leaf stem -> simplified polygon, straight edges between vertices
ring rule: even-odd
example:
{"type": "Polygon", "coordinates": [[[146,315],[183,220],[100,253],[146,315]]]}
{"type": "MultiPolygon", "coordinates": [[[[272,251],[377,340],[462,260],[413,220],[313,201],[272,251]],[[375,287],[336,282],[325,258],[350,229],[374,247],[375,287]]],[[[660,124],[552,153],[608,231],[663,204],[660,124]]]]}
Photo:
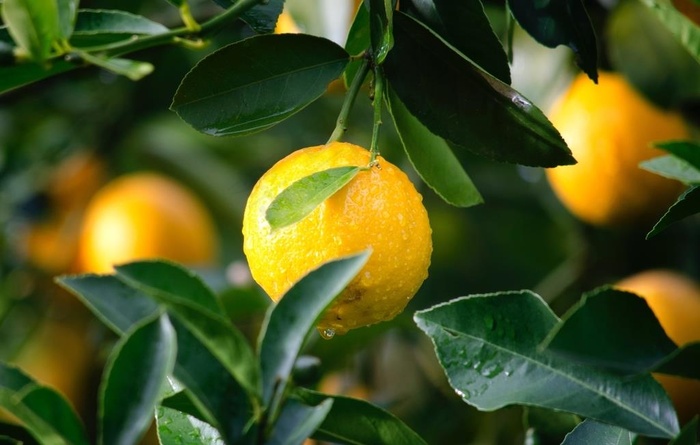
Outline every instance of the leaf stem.
{"type": "Polygon", "coordinates": [[[365,57],[351,84],[347,93],[336,122],[336,126],[327,143],[338,141],[344,134],[347,130],[347,124],[348,116],[350,112],[361,87],[369,71],[369,59],[365,57]]]}
{"type": "Polygon", "coordinates": [[[382,123],[382,107],[384,88],[385,87],[383,74],[381,70],[381,65],[376,65],[373,70],[374,74],[374,81],[373,100],[374,110],[372,138],[370,148],[371,157],[370,158],[370,165],[374,164],[379,153],[378,143],[380,127],[382,123]]]}

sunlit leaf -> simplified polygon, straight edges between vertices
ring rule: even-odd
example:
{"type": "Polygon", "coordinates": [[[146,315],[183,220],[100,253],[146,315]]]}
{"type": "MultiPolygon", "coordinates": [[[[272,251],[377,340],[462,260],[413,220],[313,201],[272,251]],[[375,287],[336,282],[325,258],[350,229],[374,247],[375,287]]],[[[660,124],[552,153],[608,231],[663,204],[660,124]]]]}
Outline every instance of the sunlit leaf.
{"type": "Polygon", "coordinates": [[[241,135],[264,130],[278,123],[299,111],[322,95],[330,82],[340,76],[348,62],[349,57],[345,50],[329,40],[303,34],[284,34],[255,36],[223,47],[201,60],[184,78],[175,95],[171,107],[182,119],[199,131],[213,135],[241,135]],[[233,63],[236,69],[230,69],[233,63]]]}
{"type": "Polygon", "coordinates": [[[160,445],[224,445],[225,443],[217,430],[210,425],[196,418],[175,410],[161,406],[156,409],[156,418],[160,445]]]}
{"type": "Polygon", "coordinates": [[[361,168],[356,166],[345,166],[319,171],[296,181],[277,195],[270,204],[266,211],[266,218],[272,229],[278,229],[298,222],[310,213],[319,205],[346,185],[360,172],[361,168]]]}
{"type": "Polygon", "coordinates": [[[641,0],[642,3],[649,7],[652,12],[657,16],[666,27],[684,46],[695,59],[700,63],[700,27],[675,8],[669,0],[641,0]]]}
{"type": "Polygon", "coordinates": [[[559,320],[539,296],[529,291],[514,291],[492,294],[466,296],[416,313],[414,317],[419,327],[430,336],[435,346],[438,357],[451,385],[464,401],[482,410],[494,410],[513,404],[535,406],[569,412],[603,422],[610,423],[643,435],[671,438],[678,433],[679,427],[673,405],[659,384],[648,374],[629,376],[574,362],[551,351],[541,350],[540,344],[559,320]]]}

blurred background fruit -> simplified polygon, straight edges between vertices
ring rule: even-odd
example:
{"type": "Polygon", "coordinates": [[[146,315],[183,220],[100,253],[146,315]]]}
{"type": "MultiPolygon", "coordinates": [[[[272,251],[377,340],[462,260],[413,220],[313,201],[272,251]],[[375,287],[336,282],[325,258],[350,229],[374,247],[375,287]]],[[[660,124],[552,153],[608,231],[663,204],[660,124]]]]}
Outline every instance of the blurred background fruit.
{"type": "MultiPolygon", "coordinates": [[[[668,336],[679,346],[700,341],[700,285],[685,275],[669,270],[658,269],[643,271],[623,279],[615,284],[617,288],[635,293],[645,299],[656,316],[668,336]]],[[[685,424],[694,416],[700,414],[700,381],[673,376],[657,374],[655,376],[669,394],[678,412],[681,424],[685,424]]]]}

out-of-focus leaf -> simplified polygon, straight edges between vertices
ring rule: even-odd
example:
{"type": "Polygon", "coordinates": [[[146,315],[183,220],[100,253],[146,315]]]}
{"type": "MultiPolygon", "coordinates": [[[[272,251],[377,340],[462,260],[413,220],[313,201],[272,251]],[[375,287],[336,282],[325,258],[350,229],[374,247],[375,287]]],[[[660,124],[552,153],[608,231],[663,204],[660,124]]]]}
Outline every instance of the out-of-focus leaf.
{"type": "Polygon", "coordinates": [[[571,358],[588,363],[629,373],[647,372],[677,348],[675,344],[665,333],[645,299],[639,297],[632,293],[608,287],[603,287],[583,295],[582,299],[568,311],[546,337],[542,346],[571,358]]]}
{"type": "Polygon", "coordinates": [[[369,6],[369,17],[370,39],[374,62],[377,64],[382,64],[393,45],[393,35],[392,31],[393,21],[393,0],[368,0],[369,6]]]}
{"type": "Polygon", "coordinates": [[[0,435],[0,444],[15,445],[23,445],[22,441],[18,439],[15,439],[11,437],[3,435],[0,435]]]}
{"type": "Polygon", "coordinates": [[[274,406],[273,399],[281,397],[286,387],[295,362],[318,319],[325,310],[362,268],[370,256],[370,252],[363,252],[358,254],[326,263],[308,274],[294,285],[268,314],[261,331],[260,354],[262,372],[263,400],[267,406],[274,406]]]}
{"type": "Polygon", "coordinates": [[[687,217],[691,216],[700,212],[700,186],[690,186],[666,212],[646,236],[647,240],[665,229],[670,225],[687,217]]]}
{"type": "Polygon", "coordinates": [[[63,39],[68,39],[71,35],[74,29],[78,4],[78,0],[58,0],[57,3],[59,27],[59,36],[63,39]]]}
{"type": "Polygon", "coordinates": [[[100,393],[101,443],[105,445],[130,444],[137,443],[146,431],[152,420],[155,407],[166,381],[166,376],[172,372],[176,355],[176,343],[175,332],[166,314],[137,327],[122,337],[110,356],[107,363],[100,393]]]}
{"type": "Polygon", "coordinates": [[[0,363],[0,407],[4,408],[20,420],[31,434],[42,443],[60,445],[88,445],[88,440],[84,428],[76,414],[66,399],[53,389],[40,385],[29,376],[16,367],[0,363]]]}
{"type": "Polygon", "coordinates": [[[362,167],[354,166],[345,166],[319,171],[296,181],[277,195],[270,204],[266,211],[266,219],[273,230],[294,224],[302,219],[310,213],[318,206],[350,182],[360,171],[362,167]]]}
{"type": "Polygon", "coordinates": [[[80,66],[64,60],[56,60],[48,67],[43,67],[37,64],[29,63],[18,64],[4,67],[0,67],[0,94],[2,94],[20,87],[63,73],[74,70],[80,66]]]}
{"type": "Polygon", "coordinates": [[[597,81],[597,44],[594,30],[584,6],[582,0],[564,0],[545,2],[541,2],[537,0],[509,0],[508,5],[513,15],[521,26],[525,30],[536,40],[543,45],[553,48],[562,44],[570,47],[575,53],[579,65],[593,81],[597,81]]]}
{"type": "Polygon", "coordinates": [[[302,388],[294,388],[294,396],[309,404],[317,404],[324,400],[329,398],[333,400],[333,405],[323,421],[312,437],[318,440],[344,444],[381,444],[425,445],[424,440],[394,415],[368,402],[352,398],[325,394],[302,388]]]}
{"type": "Polygon", "coordinates": [[[551,310],[539,296],[529,291],[514,291],[501,293],[463,297],[416,313],[414,317],[419,327],[430,336],[435,345],[437,354],[452,386],[464,401],[480,409],[489,411],[513,404],[535,406],[569,412],[603,422],[611,423],[640,434],[656,437],[674,437],[679,431],[678,422],[671,402],[659,384],[649,375],[627,376],[571,361],[539,346],[558,320],[551,310]]]}
{"type": "Polygon", "coordinates": [[[481,2],[477,0],[456,1],[448,0],[412,0],[401,2],[400,7],[429,27],[446,41],[483,69],[506,84],[511,82],[507,56],[500,41],[494,32],[481,2]]]}
{"type": "Polygon", "coordinates": [[[669,443],[669,445],[697,445],[698,441],[698,418],[696,415],[690,422],[683,427],[680,434],[669,443]]]}
{"type": "Polygon", "coordinates": [[[543,443],[558,443],[561,439],[578,425],[582,420],[580,417],[573,414],[535,407],[524,407],[523,418],[523,422],[526,429],[531,437],[539,439],[543,443]]]}
{"type": "Polygon", "coordinates": [[[700,367],[697,366],[700,361],[700,342],[686,343],[668,356],[660,363],[655,366],[653,370],[660,373],[679,376],[694,379],[700,380],[700,367]]]}
{"type": "Polygon", "coordinates": [[[308,405],[290,397],[285,403],[277,420],[272,434],[266,443],[270,445],[293,445],[302,444],[318,427],[324,420],[333,405],[333,398],[328,398],[315,405],[308,405]]]}
{"type": "Polygon", "coordinates": [[[16,45],[23,49],[30,58],[38,62],[44,62],[50,55],[53,43],[60,35],[57,1],[51,0],[4,0],[0,6],[0,13],[5,24],[16,45]]]}
{"type": "Polygon", "coordinates": [[[396,11],[394,18],[395,45],[384,63],[384,69],[391,86],[409,111],[433,133],[457,145],[494,160],[537,166],[551,166],[575,163],[571,153],[559,133],[540,110],[520,94],[495,78],[475,67],[471,63],[449,47],[429,30],[405,14],[396,11]]]}
{"type": "MultiPolygon", "coordinates": [[[[357,11],[356,15],[348,33],[345,45],[345,48],[348,54],[355,56],[370,48],[371,42],[369,23],[369,12],[362,2],[357,11]]],[[[349,62],[343,74],[343,77],[346,87],[350,86],[358,71],[363,61],[358,60],[349,62]]]]}
{"type": "Polygon", "coordinates": [[[684,160],[672,155],[664,155],[640,162],[639,167],[665,177],[678,180],[687,184],[700,184],[700,170],[699,170],[684,160]]]}
{"type": "Polygon", "coordinates": [[[136,324],[155,315],[158,309],[158,304],[142,292],[130,287],[113,275],[100,275],[89,274],[74,276],[65,276],[57,278],[57,283],[75,295],[108,327],[120,336],[128,331],[136,324]]]}
{"type": "Polygon", "coordinates": [[[635,435],[631,432],[617,426],[602,423],[587,419],[567,435],[561,445],[587,445],[591,444],[602,445],[632,445],[635,435]]]}
{"type": "Polygon", "coordinates": [[[225,443],[217,430],[210,425],[198,419],[173,409],[160,406],[156,411],[156,417],[159,441],[161,445],[224,445],[225,443]]]}
{"type": "Polygon", "coordinates": [[[291,116],[322,95],[330,82],[341,75],[350,58],[343,48],[326,39],[303,34],[284,34],[255,36],[232,44],[218,50],[201,60],[184,78],[175,95],[171,107],[182,119],[199,131],[213,135],[241,135],[264,130],[291,116]],[[237,69],[230,69],[233,62],[237,69]]]}
{"type": "Polygon", "coordinates": [[[389,88],[388,97],[390,105],[390,112],[407,155],[413,166],[421,177],[445,202],[458,207],[467,207],[482,203],[483,199],[475,186],[446,142],[441,138],[433,134],[417,119],[409,112],[393,91],[389,88]]]}
{"type": "Polygon", "coordinates": [[[71,37],[71,43],[77,47],[86,47],[105,44],[128,39],[135,35],[155,35],[168,32],[168,28],[158,23],[141,16],[123,11],[113,10],[80,9],[78,13],[74,31],[71,37]]]}
{"type": "Polygon", "coordinates": [[[680,42],[697,61],[700,62],[700,27],[693,22],[674,7],[670,1],[666,0],[641,0],[660,20],[666,27],[680,42]]]}
{"type": "Polygon", "coordinates": [[[133,60],[118,58],[111,58],[96,56],[86,52],[81,52],[80,57],[84,60],[90,63],[113,73],[124,76],[135,82],[152,73],[154,69],[153,65],[147,62],[142,62],[133,60]]]}

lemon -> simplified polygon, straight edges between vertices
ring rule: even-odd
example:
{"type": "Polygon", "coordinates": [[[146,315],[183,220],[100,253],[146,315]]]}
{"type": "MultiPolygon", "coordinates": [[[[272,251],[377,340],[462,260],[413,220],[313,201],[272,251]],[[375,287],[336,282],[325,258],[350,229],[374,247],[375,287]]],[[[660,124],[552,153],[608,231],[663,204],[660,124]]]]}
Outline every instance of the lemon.
{"type": "Polygon", "coordinates": [[[650,146],[654,141],[689,139],[690,133],[680,114],[657,108],[640,95],[620,74],[601,72],[597,86],[582,73],[575,79],[569,89],[554,106],[550,114],[550,119],[566,141],[578,163],[546,170],[547,177],[553,190],[561,201],[572,213],[585,222],[600,226],[620,226],[651,222],[660,216],[685,188],[680,182],[658,176],[639,167],[640,162],[666,153],[650,146]]]}
{"type": "MultiPolygon", "coordinates": [[[[644,298],[654,313],[667,334],[676,344],[681,345],[691,342],[700,341],[700,286],[688,277],[669,270],[655,269],[641,272],[621,280],[614,286],[620,289],[635,293],[644,298]]],[[[700,414],[700,381],[667,375],[655,374],[655,378],[659,381],[669,394],[683,424],[696,414],[700,414]]]]}
{"type": "Polygon", "coordinates": [[[164,258],[191,266],[206,266],[214,262],[217,254],[215,226],[206,208],[192,192],[165,176],[156,173],[142,172],[117,178],[98,191],[87,206],[79,242],[79,269],[84,272],[107,273],[113,271],[113,265],[138,260],[153,258],[164,258]]]}
{"type": "Polygon", "coordinates": [[[303,148],[282,159],[263,175],[254,187],[246,205],[243,222],[244,250],[254,279],[276,302],[297,281],[324,262],[371,248],[373,252],[365,266],[321,318],[317,328],[322,332],[342,334],[352,329],[391,319],[402,311],[426,278],[432,250],[431,229],[421,196],[404,172],[378,155],[376,165],[360,173],[350,182],[297,223],[273,231],[265,217],[266,210],[276,196],[295,181],[319,171],[342,166],[369,166],[370,154],[366,149],[349,143],[334,142],[327,145],[303,148]]]}

